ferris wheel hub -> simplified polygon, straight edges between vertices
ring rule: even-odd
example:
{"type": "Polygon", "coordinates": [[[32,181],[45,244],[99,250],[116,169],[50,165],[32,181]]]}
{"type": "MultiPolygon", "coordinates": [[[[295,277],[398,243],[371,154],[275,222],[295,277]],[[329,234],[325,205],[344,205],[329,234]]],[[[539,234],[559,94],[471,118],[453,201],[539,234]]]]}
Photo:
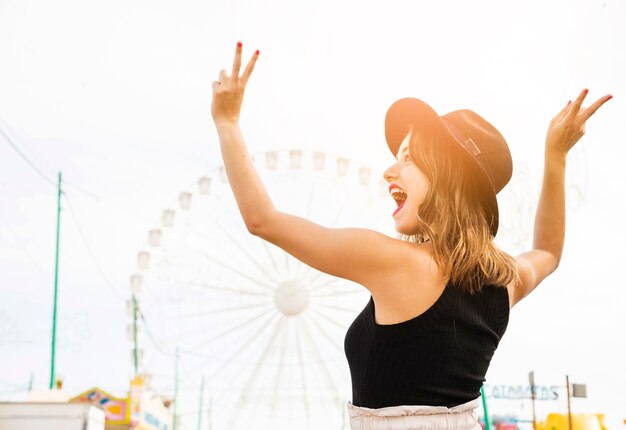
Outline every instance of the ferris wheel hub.
{"type": "Polygon", "coordinates": [[[305,310],[309,303],[309,291],[302,283],[293,280],[289,280],[283,282],[277,287],[274,298],[277,307],[285,316],[294,316],[299,314],[305,310]]]}

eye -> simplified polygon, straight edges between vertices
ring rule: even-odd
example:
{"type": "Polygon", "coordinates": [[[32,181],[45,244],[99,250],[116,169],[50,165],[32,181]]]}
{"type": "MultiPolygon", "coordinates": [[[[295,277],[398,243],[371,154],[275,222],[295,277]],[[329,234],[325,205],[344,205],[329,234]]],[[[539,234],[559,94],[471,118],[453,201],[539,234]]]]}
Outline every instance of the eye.
{"type": "Polygon", "coordinates": [[[405,154],[403,160],[404,163],[408,163],[410,161],[410,157],[409,154],[405,154]]]}

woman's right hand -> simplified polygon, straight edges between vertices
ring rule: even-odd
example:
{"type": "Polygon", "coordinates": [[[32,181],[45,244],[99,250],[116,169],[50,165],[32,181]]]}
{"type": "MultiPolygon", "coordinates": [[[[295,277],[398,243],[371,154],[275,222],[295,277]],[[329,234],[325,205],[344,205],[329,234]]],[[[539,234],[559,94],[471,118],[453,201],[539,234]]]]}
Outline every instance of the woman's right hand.
{"type": "Polygon", "coordinates": [[[256,50],[246,67],[241,77],[239,75],[241,65],[242,43],[238,41],[233,64],[231,75],[229,76],[224,69],[220,71],[219,80],[213,82],[212,86],[213,92],[213,97],[211,107],[212,116],[216,125],[225,124],[236,124],[239,120],[240,113],[246,86],[254,67],[260,51],[256,50]]]}
{"type": "Polygon", "coordinates": [[[584,89],[573,103],[569,102],[557,115],[550,123],[547,133],[546,140],[546,153],[565,156],[584,134],[585,130],[585,123],[602,105],[613,97],[612,95],[607,95],[599,99],[588,108],[582,108],[582,104],[589,90],[584,89]]]}

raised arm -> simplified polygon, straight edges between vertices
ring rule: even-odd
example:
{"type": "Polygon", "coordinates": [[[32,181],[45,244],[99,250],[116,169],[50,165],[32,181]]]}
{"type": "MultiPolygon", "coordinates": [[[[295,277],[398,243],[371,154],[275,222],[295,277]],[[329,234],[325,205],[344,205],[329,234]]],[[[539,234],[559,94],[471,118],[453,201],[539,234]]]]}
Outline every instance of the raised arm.
{"type": "Polygon", "coordinates": [[[425,270],[429,270],[430,257],[424,251],[424,258],[420,258],[412,245],[370,230],[358,229],[335,229],[322,227],[305,219],[278,211],[274,206],[249,156],[239,124],[240,109],[246,85],[258,57],[257,50],[240,77],[241,55],[242,47],[240,42],[237,47],[231,76],[227,75],[225,70],[220,71],[220,81],[213,82],[212,114],[220,142],[221,151],[225,167],[239,210],[247,228],[250,232],[276,245],[305,263],[321,271],[360,283],[371,291],[393,284],[393,275],[401,272],[400,268],[409,264],[423,264],[425,270]]]}
{"type": "Polygon", "coordinates": [[[241,214],[249,231],[253,231],[258,223],[274,211],[272,202],[263,184],[254,167],[245,145],[239,122],[240,112],[246,86],[259,55],[258,49],[254,54],[240,78],[242,44],[238,41],[231,77],[227,75],[225,70],[220,70],[220,80],[212,82],[213,96],[211,108],[212,114],[220,142],[220,148],[229,181],[241,214]]]}
{"type": "Polygon", "coordinates": [[[550,123],[546,137],[543,181],[535,218],[533,242],[533,249],[516,257],[521,281],[508,287],[511,292],[511,305],[515,304],[531,292],[544,279],[558,268],[564,244],[565,230],[565,183],[566,158],[569,151],[583,135],[585,130],[585,122],[607,101],[613,97],[608,95],[601,98],[588,108],[581,107],[588,92],[585,88],[573,103],[569,102],[550,123]]]}

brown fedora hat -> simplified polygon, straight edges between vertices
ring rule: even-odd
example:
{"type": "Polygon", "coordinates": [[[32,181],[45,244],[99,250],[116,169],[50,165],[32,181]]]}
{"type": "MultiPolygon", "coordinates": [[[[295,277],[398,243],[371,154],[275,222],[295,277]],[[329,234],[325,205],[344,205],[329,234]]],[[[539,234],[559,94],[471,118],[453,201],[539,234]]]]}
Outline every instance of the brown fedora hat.
{"type": "Polygon", "coordinates": [[[465,150],[480,174],[482,183],[480,188],[484,197],[484,205],[490,220],[491,233],[495,236],[498,230],[499,214],[496,194],[503,189],[510,179],[512,174],[512,161],[509,149],[506,141],[502,135],[495,127],[473,111],[467,109],[454,111],[440,117],[427,103],[415,98],[402,98],[393,103],[388,110],[385,119],[385,133],[387,144],[395,157],[400,145],[410,130],[414,128],[445,137],[449,138],[465,150]]]}

